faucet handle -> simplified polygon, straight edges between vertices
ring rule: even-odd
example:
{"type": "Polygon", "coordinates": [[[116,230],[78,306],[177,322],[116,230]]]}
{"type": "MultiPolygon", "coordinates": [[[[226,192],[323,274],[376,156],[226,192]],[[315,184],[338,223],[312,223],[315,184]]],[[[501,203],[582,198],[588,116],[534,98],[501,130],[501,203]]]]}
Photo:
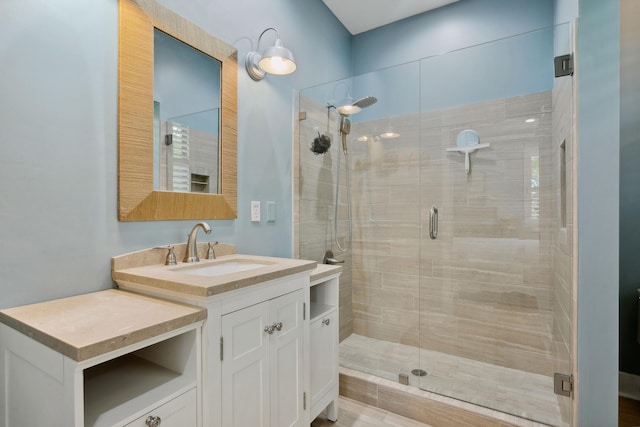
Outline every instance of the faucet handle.
{"type": "Polygon", "coordinates": [[[168,252],[165,261],[165,265],[176,265],[177,263],[173,245],[164,245],[162,246],[157,246],[153,248],[156,249],[168,249],[168,252]]]}
{"type": "Polygon", "coordinates": [[[323,264],[327,264],[332,265],[344,263],[346,262],[343,260],[339,260],[335,258],[332,250],[328,249],[325,253],[323,259],[323,264]]]}
{"type": "Polygon", "coordinates": [[[215,242],[209,242],[208,244],[207,259],[216,259],[215,251],[213,246],[218,244],[219,242],[217,241],[215,242]]]}

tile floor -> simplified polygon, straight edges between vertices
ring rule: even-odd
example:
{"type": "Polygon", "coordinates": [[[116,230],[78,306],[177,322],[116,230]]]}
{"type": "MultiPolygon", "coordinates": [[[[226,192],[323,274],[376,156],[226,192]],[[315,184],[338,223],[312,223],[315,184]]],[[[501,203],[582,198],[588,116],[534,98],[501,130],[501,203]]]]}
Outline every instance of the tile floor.
{"type": "Polygon", "coordinates": [[[423,350],[420,354],[417,348],[375,339],[353,334],[341,343],[339,349],[339,357],[341,366],[394,381],[398,381],[398,374],[403,373],[409,375],[409,384],[425,390],[542,423],[555,426],[563,426],[556,396],[553,392],[553,383],[552,378],[488,364],[467,359],[423,350]],[[427,370],[427,375],[423,377],[412,375],[410,371],[415,368],[421,368],[427,370]]]}
{"type": "Polygon", "coordinates": [[[381,409],[363,404],[357,401],[340,396],[339,399],[339,417],[336,423],[327,420],[322,414],[311,423],[311,427],[382,427],[386,426],[401,427],[431,427],[427,424],[421,423],[381,409]]]}

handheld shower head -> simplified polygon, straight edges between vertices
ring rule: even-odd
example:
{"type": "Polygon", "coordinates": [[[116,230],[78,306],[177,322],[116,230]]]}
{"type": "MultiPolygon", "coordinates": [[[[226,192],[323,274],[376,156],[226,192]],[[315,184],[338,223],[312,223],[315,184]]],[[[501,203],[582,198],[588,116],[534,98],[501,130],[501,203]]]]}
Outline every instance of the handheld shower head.
{"type": "Polygon", "coordinates": [[[347,144],[346,137],[350,132],[351,127],[351,123],[349,119],[345,115],[341,115],[340,126],[340,131],[342,142],[343,152],[346,156],[347,152],[347,144]]]}
{"type": "Polygon", "coordinates": [[[350,132],[351,127],[351,123],[347,116],[342,115],[341,117],[340,126],[340,133],[344,135],[348,135],[350,132]]]}

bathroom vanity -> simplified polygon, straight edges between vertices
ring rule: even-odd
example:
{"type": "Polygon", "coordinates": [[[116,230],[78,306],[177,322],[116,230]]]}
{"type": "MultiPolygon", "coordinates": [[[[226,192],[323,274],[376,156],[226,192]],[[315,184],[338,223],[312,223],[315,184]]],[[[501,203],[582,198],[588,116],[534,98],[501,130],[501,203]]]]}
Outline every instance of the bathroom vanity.
{"type": "Polygon", "coordinates": [[[119,290],[107,290],[99,292],[8,309],[0,311],[0,394],[0,425],[8,427],[45,425],[51,427],[114,426],[202,426],[202,421],[197,413],[202,400],[201,379],[201,330],[207,314],[205,309],[161,300],[119,290]]]}
{"type": "MultiPolygon", "coordinates": [[[[203,328],[202,347],[202,425],[207,427],[254,426],[307,426],[325,408],[330,419],[337,419],[338,379],[338,279],[341,267],[318,265],[314,261],[231,254],[220,244],[219,254],[228,253],[213,260],[203,260],[207,248],[199,247],[201,262],[163,265],[164,255],[152,249],[112,258],[112,277],[121,289],[206,308],[208,315],[203,328]]],[[[176,244],[176,257],[181,260],[184,248],[176,244]]]]}

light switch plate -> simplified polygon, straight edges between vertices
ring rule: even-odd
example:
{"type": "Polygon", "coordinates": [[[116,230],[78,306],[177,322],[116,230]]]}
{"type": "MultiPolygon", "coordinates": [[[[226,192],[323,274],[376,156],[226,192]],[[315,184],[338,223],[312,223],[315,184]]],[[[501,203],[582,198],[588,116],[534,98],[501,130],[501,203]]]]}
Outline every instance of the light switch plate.
{"type": "Polygon", "coordinates": [[[260,222],[261,220],[260,205],[260,201],[251,201],[251,221],[254,222],[260,222]]]}
{"type": "Polygon", "coordinates": [[[267,221],[270,222],[275,222],[276,213],[275,212],[275,202],[271,201],[267,201],[266,203],[267,213],[267,221]]]}

